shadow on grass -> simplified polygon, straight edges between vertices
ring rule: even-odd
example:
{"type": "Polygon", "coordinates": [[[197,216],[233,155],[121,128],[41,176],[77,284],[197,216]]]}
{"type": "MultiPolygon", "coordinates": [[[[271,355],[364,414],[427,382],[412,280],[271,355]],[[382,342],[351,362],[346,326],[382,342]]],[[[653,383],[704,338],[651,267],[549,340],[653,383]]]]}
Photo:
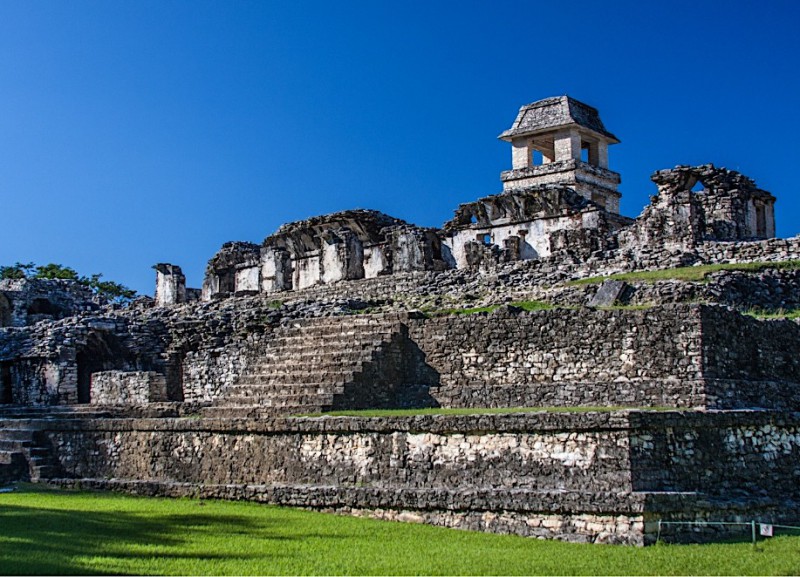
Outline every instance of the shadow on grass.
{"type": "Polygon", "coordinates": [[[272,541],[290,540],[295,538],[278,534],[280,527],[266,520],[255,521],[245,516],[197,513],[193,514],[132,514],[128,512],[106,512],[53,509],[12,505],[0,505],[0,574],[118,574],[136,566],[127,564],[123,560],[153,557],[201,561],[219,559],[248,559],[264,557],[264,553],[232,552],[218,553],[207,551],[194,553],[181,551],[182,546],[203,535],[218,537],[235,534],[258,534],[260,538],[272,541]],[[90,563],[87,559],[104,560],[99,563],[90,563]]]}

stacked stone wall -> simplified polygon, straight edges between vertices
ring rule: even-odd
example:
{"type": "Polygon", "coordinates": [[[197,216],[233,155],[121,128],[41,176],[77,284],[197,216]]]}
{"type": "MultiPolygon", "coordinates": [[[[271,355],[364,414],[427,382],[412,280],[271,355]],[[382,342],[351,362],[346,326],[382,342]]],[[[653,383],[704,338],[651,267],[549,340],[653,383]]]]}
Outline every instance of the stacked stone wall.
{"type": "Polygon", "coordinates": [[[699,309],[695,307],[666,307],[647,310],[556,310],[514,314],[501,312],[488,315],[452,316],[409,321],[409,337],[425,353],[425,363],[439,375],[439,386],[431,388],[431,393],[442,406],[463,407],[546,406],[698,406],[704,403],[702,383],[701,326],[699,309]]]}
{"type": "Polygon", "coordinates": [[[654,415],[640,413],[631,415],[631,424],[636,432],[630,437],[630,453],[632,466],[632,485],[636,491],[659,491],[696,492],[733,499],[743,495],[778,496],[788,499],[797,499],[800,493],[795,477],[797,460],[800,455],[800,427],[795,414],[744,411],[715,413],[669,413],[654,415]]]}
{"type": "Polygon", "coordinates": [[[49,422],[43,433],[60,461],[59,479],[80,479],[81,485],[114,488],[146,493],[249,499],[400,520],[410,520],[460,527],[589,541],[642,543],[655,537],[657,519],[759,515],[764,523],[797,516],[792,471],[800,450],[800,426],[795,415],[748,411],[733,413],[678,413],[640,412],[397,417],[377,419],[349,417],[255,421],[192,419],[103,419],[49,422]]]}

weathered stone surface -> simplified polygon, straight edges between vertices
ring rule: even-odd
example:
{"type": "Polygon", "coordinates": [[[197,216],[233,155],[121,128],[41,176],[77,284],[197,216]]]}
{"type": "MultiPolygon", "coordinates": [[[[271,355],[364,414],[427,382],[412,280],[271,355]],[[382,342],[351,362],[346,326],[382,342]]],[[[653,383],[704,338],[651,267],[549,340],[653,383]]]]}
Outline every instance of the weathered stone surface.
{"type": "Polygon", "coordinates": [[[504,192],[462,205],[443,230],[419,227],[374,211],[346,211],[285,225],[262,243],[229,242],[209,261],[202,291],[187,288],[179,266],[158,264],[156,300],[142,298],[125,307],[95,302],[72,283],[0,282],[0,405],[0,482],[27,478],[155,494],[247,499],[383,518],[576,541],[643,544],[652,541],[658,518],[796,520],[800,393],[800,323],[751,319],[734,310],[800,308],[800,272],[776,265],[800,257],[800,238],[774,239],[773,197],[739,173],[707,165],[659,171],[652,178],[659,192],[637,220],[617,215],[620,176],[608,169],[608,145],[617,142],[593,109],[566,96],[523,106],[512,130],[501,136],[512,144],[512,170],[502,173],[504,192]],[[370,418],[292,418],[288,415],[341,409],[429,407],[657,407],[681,410],[452,415],[370,418]],[[756,270],[716,272],[702,282],[640,281],[574,284],[569,281],[632,271],[713,263],[758,261],[777,264],[756,270]],[[518,301],[545,300],[556,308],[526,313],[518,301]],[[490,306],[496,311],[457,315],[445,310],[490,306]]]}
{"type": "Polygon", "coordinates": [[[595,294],[590,300],[588,304],[592,307],[603,306],[611,306],[621,301],[624,294],[629,285],[625,281],[619,281],[609,280],[602,283],[595,294]]]}

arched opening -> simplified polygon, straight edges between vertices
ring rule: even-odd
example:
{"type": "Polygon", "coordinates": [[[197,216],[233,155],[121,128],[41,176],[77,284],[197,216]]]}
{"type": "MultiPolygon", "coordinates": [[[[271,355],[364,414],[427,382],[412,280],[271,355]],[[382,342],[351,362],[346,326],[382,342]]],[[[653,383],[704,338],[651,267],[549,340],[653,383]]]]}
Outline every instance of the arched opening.
{"type": "Polygon", "coordinates": [[[691,188],[690,187],[691,192],[697,193],[702,192],[706,190],[706,188],[701,181],[697,180],[696,181],[691,188]]]}
{"type": "Polygon", "coordinates": [[[91,402],[91,382],[92,374],[100,371],[129,369],[129,355],[116,337],[109,333],[94,332],[88,336],[86,344],[79,349],[76,355],[77,375],[77,403],[84,404],[91,402]]]}
{"type": "Polygon", "coordinates": [[[7,327],[12,325],[13,321],[11,303],[7,296],[1,293],[0,294],[0,327],[7,327]]]}
{"type": "Polygon", "coordinates": [[[61,310],[46,298],[35,298],[30,303],[27,309],[28,314],[55,315],[61,310]]]}

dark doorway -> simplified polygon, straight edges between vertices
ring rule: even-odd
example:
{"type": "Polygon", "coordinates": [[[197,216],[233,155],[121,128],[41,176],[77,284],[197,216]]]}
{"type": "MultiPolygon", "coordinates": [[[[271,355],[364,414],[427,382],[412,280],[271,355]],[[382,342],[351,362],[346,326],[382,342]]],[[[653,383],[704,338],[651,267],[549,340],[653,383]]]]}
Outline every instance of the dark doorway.
{"type": "Polygon", "coordinates": [[[7,362],[0,363],[0,404],[13,404],[13,392],[11,368],[11,363],[7,362]]]}
{"type": "Polygon", "coordinates": [[[113,334],[102,332],[94,332],[89,335],[85,345],[79,349],[76,355],[77,373],[77,402],[83,404],[91,402],[91,374],[97,372],[111,370],[128,370],[130,366],[130,356],[120,342],[113,334]]]}
{"type": "Polygon", "coordinates": [[[0,294],[0,327],[7,327],[12,325],[12,310],[10,302],[8,298],[4,294],[0,294]]]}
{"type": "Polygon", "coordinates": [[[755,209],[756,211],[756,237],[761,238],[766,238],[767,234],[766,215],[766,209],[764,205],[756,205],[755,209]]]}
{"type": "Polygon", "coordinates": [[[91,373],[99,370],[93,362],[91,357],[85,353],[82,352],[77,354],[76,358],[77,366],[77,402],[81,404],[89,403],[91,394],[91,373]]]}

